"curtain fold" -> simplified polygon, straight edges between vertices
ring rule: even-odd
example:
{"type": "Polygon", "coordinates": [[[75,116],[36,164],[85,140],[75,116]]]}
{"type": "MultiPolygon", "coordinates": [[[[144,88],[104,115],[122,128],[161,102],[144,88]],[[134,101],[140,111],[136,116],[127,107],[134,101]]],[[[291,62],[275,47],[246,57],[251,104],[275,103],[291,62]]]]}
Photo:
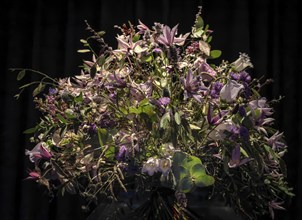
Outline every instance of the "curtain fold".
{"type": "MultiPolygon", "coordinates": [[[[24,155],[24,151],[33,147],[22,132],[28,128],[35,126],[39,116],[35,110],[31,95],[32,90],[26,90],[18,102],[13,98],[21,84],[16,80],[16,75],[9,71],[9,68],[21,67],[35,69],[48,74],[54,78],[74,75],[79,73],[82,60],[89,57],[76,53],[81,47],[80,39],[90,35],[86,30],[85,19],[94,29],[106,31],[105,39],[109,45],[117,46],[115,38],[117,31],[113,26],[120,25],[129,21],[136,25],[138,19],[150,26],[154,21],[165,23],[172,27],[179,23],[179,33],[189,32],[194,21],[198,5],[202,5],[204,21],[214,30],[212,48],[223,50],[222,59],[231,61],[236,59],[239,52],[244,52],[250,55],[255,68],[251,71],[253,75],[259,77],[263,75],[267,78],[274,78],[274,83],[263,90],[264,94],[271,98],[276,98],[280,95],[285,97],[280,103],[275,105],[276,127],[284,131],[289,147],[285,158],[288,165],[289,182],[295,189],[296,196],[293,200],[288,212],[278,212],[276,219],[292,220],[297,219],[302,219],[302,193],[300,187],[302,183],[302,139],[301,111],[302,90],[301,67],[302,59],[301,55],[302,47],[301,7],[298,0],[279,1],[273,0],[202,0],[191,1],[173,0],[149,0],[107,1],[103,0],[93,1],[47,1],[31,0],[27,1],[9,0],[4,0],[0,15],[0,38],[1,42],[0,57],[0,66],[1,78],[0,89],[1,103],[0,138],[1,142],[0,153],[0,218],[6,220],[47,220],[84,219],[88,215],[80,209],[85,202],[77,196],[71,195],[50,199],[45,189],[30,181],[24,180],[27,175],[27,169],[32,166],[24,155]]],[[[37,76],[27,76],[27,81],[36,80],[37,76]]]]}

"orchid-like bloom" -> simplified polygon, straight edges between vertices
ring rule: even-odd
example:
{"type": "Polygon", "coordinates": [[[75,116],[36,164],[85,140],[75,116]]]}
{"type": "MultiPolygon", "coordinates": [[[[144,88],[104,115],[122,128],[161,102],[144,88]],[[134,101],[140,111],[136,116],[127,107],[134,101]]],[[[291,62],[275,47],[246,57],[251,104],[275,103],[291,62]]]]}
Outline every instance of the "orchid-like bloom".
{"type": "Polygon", "coordinates": [[[250,61],[250,59],[248,55],[244,53],[240,53],[239,58],[231,64],[233,68],[236,72],[240,72],[244,70],[249,67],[253,68],[253,64],[250,61]]]}
{"type": "Polygon", "coordinates": [[[218,112],[218,115],[217,115],[213,117],[213,108],[211,104],[210,103],[208,110],[207,119],[209,124],[212,125],[218,125],[223,119],[223,118],[228,112],[227,110],[223,110],[218,112]]]}
{"type": "Polygon", "coordinates": [[[25,179],[36,180],[37,180],[41,178],[41,176],[38,172],[34,171],[30,171],[32,172],[29,172],[29,176],[25,179]]]}
{"type": "Polygon", "coordinates": [[[261,99],[250,101],[249,103],[249,107],[250,105],[251,109],[255,110],[259,109],[263,115],[264,116],[269,116],[273,114],[272,108],[271,108],[268,106],[266,98],[259,98],[261,99]]]}
{"type": "Polygon", "coordinates": [[[41,159],[45,159],[49,160],[52,156],[50,152],[45,148],[45,143],[43,142],[41,142],[37,144],[31,151],[27,150],[26,149],[25,155],[28,155],[31,162],[35,163],[39,161],[41,159]]]}
{"type": "Polygon", "coordinates": [[[132,37],[130,37],[128,38],[123,35],[120,35],[116,38],[118,42],[118,47],[119,49],[113,51],[118,53],[129,54],[127,53],[133,54],[133,52],[137,53],[138,54],[144,52],[149,48],[145,47],[142,47],[142,41],[136,41],[134,44],[132,37]]]}
{"type": "Polygon", "coordinates": [[[235,101],[236,100],[239,93],[245,87],[241,84],[240,84],[233,80],[230,80],[228,83],[223,86],[220,92],[220,95],[221,99],[229,103],[231,103],[235,101]]]}
{"type": "Polygon", "coordinates": [[[153,86],[153,84],[151,80],[150,80],[145,83],[138,84],[134,83],[133,83],[131,88],[130,91],[131,94],[134,99],[139,102],[140,101],[146,98],[148,98],[152,96],[153,86]]]}
{"type": "Polygon", "coordinates": [[[199,94],[203,91],[207,90],[207,86],[206,88],[200,79],[199,81],[196,77],[194,77],[192,72],[189,68],[189,70],[185,80],[184,78],[181,79],[184,86],[185,91],[184,92],[184,98],[185,100],[192,97],[197,101],[200,102],[202,102],[201,98],[202,98],[201,94],[199,94]]]}
{"type": "Polygon", "coordinates": [[[275,150],[276,149],[285,148],[286,146],[287,145],[283,142],[279,140],[282,140],[283,134],[283,132],[281,133],[280,134],[278,130],[276,133],[269,138],[267,140],[268,144],[275,150]]]}
{"type": "Polygon", "coordinates": [[[231,168],[235,168],[242,165],[247,163],[248,162],[252,160],[249,158],[244,158],[242,161],[240,158],[241,154],[240,151],[240,147],[238,144],[232,152],[232,156],[230,162],[229,161],[228,166],[231,168]]]}
{"type": "Polygon", "coordinates": [[[272,218],[273,220],[275,216],[274,213],[274,209],[279,210],[285,210],[285,208],[281,206],[284,202],[278,202],[274,200],[272,201],[270,201],[269,204],[269,211],[272,218]]]}
{"type": "Polygon", "coordinates": [[[139,25],[137,25],[137,27],[139,31],[140,34],[144,34],[145,32],[151,30],[147,27],[149,26],[147,26],[139,20],[137,21],[139,21],[139,25]]]}
{"type": "Polygon", "coordinates": [[[142,172],[147,172],[149,176],[153,176],[155,172],[159,171],[159,160],[155,158],[152,157],[148,159],[147,162],[144,163],[142,170],[142,172]]]}
{"type": "Polygon", "coordinates": [[[171,31],[171,29],[169,26],[165,25],[162,30],[162,34],[159,36],[157,40],[159,43],[169,47],[175,44],[179,46],[182,46],[184,43],[186,39],[189,35],[189,33],[185,34],[184,36],[180,35],[178,38],[174,36],[178,33],[177,32],[178,25],[174,26],[171,31]]]}

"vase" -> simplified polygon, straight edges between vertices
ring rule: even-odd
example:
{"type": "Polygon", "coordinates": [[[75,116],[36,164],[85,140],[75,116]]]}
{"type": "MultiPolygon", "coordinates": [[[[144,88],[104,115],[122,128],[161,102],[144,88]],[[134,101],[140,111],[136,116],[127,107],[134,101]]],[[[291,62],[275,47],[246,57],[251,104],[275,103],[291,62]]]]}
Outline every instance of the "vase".
{"type": "Polygon", "coordinates": [[[217,199],[207,199],[208,195],[208,191],[204,190],[197,190],[192,193],[187,194],[188,203],[185,210],[186,218],[181,218],[173,216],[173,206],[171,206],[174,194],[172,190],[164,188],[161,188],[152,193],[148,192],[139,192],[129,191],[119,196],[119,201],[114,202],[109,200],[101,202],[92,212],[86,220],[159,220],[185,219],[200,220],[243,220],[240,216],[236,215],[233,209],[226,205],[221,201],[217,199]],[[166,205],[170,210],[170,215],[163,210],[166,205]],[[158,200],[163,200],[165,204],[162,203],[158,200]],[[151,207],[156,203],[156,208],[151,207]],[[147,213],[144,213],[144,209],[147,213]]]}

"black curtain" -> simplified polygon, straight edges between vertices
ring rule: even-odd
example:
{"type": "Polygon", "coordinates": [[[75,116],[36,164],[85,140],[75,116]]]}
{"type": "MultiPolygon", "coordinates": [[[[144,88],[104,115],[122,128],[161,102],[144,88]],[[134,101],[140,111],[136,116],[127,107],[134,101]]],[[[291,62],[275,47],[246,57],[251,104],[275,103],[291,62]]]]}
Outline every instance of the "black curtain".
{"type": "MultiPolygon", "coordinates": [[[[298,4],[300,0],[288,0],[284,1],[272,0],[187,0],[137,0],[85,1],[71,0],[53,1],[29,0],[25,1],[11,0],[2,0],[0,4],[0,107],[0,179],[0,219],[7,220],[19,219],[30,220],[54,219],[58,220],[73,219],[84,219],[88,215],[81,211],[82,200],[76,196],[67,195],[50,200],[45,190],[33,182],[23,180],[27,175],[27,169],[31,166],[24,154],[25,149],[31,148],[26,135],[21,134],[24,130],[34,126],[39,116],[33,104],[30,90],[26,91],[18,102],[14,98],[20,84],[8,69],[16,67],[30,68],[35,69],[55,77],[71,76],[79,73],[79,66],[86,57],[75,52],[82,47],[79,39],[87,37],[89,34],[85,29],[84,19],[88,21],[94,29],[107,31],[105,38],[109,44],[116,46],[115,37],[117,31],[112,26],[130,21],[136,25],[139,18],[149,26],[155,21],[165,23],[171,26],[180,23],[179,33],[188,33],[194,21],[198,5],[203,5],[203,18],[214,32],[213,49],[219,49],[223,51],[222,59],[231,61],[236,59],[239,52],[245,52],[249,54],[255,67],[252,71],[252,75],[258,77],[263,75],[267,78],[274,78],[274,83],[265,89],[265,95],[273,99],[280,95],[285,96],[281,103],[275,106],[276,126],[285,133],[289,148],[285,159],[288,166],[289,183],[295,188],[295,196],[287,212],[278,212],[277,219],[295,220],[302,219],[301,199],[302,167],[302,126],[301,122],[302,80],[301,34],[302,26],[300,22],[302,15],[302,7],[298,4]]],[[[27,77],[28,82],[36,77],[27,77]]]]}

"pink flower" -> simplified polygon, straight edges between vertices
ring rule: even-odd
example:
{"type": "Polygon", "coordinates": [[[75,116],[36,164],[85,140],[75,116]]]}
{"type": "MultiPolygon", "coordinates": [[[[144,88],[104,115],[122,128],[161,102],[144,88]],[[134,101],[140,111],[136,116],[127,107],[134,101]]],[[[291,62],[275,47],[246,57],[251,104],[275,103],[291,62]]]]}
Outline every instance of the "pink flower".
{"type": "Polygon", "coordinates": [[[39,161],[39,160],[43,158],[44,159],[50,159],[52,155],[51,154],[43,145],[45,145],[44,141],[39,143],[31,150],[32,151],[26,150],[25,155],[28,155],[31,162],[35,163],[39,161]]]}

